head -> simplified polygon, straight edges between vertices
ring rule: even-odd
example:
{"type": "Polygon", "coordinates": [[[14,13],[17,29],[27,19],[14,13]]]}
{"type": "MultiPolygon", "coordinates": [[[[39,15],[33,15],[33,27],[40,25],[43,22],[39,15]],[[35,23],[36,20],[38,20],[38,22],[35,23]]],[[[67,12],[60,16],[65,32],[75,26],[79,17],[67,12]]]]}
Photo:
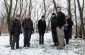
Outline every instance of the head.
{"type": "Polygon", "coordinates": [[[70,17],[70,16],[67,15],[65,16],[66,20],[71,18],[70,17]]]}
{"type": "Polygon", "coordinates": [[[28,15],[27,14],[26,19],[30,19],[32,18],[28,15]]]}
{"type": "Polygon", "coordinates": [[[17,14],[16,17],[17,20],[20,20],[21,16],[20,14],[17,14]]]}
{"type": "Polygon", "coordinates": [[[52,13],[52,17],[55,17],[57,15],[54,13],[52,13]]]}
{"type": "Polygon", "coordinates": [[[61,11],[61,7],[57,7],[56,10],[57,8],[57,13],[60,13],[61,11]]]}
{"type": "Polygon", "coordinates": [[[41,20],[45,20],[45,16],[43,15],[42,14],[41,20]]]}

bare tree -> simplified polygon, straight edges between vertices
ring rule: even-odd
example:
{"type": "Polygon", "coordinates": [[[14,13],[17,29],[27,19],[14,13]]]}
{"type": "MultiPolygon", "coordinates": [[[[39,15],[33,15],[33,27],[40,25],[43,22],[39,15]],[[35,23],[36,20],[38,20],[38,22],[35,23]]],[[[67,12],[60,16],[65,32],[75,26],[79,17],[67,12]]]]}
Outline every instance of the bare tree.
{"type": "Polygon", "coordinates": [[[44,14],[46,17],[46,5],[45,0],[43,0],[44,8],[44,14]]]}
{"type": "Polygon", "coordinates": [[[10,21],[11,23],[11,18],[12,6],[12,0],[9,0],[10,4],[9,5],[7,0],[4,0],[5,7],[7,18],[8,29],[10,37],[9,42],[10,40],[10,45],[11,47],[12,37],[10,30],[10,23],[11,25],[10,21]]]}
{"type": "Polygon", "coordinates": [[[13,19],[16,13],[17,6],[18,2],[18,0],[16,0],[16,2],[13,14],[13,19]]]}
{"type": "Polygon", "coordinates": [[[83,17],[84,5],[84,0],[83,1],[82,7],[80,6],[80,2],[81,1],[77,0],[79,11],[81,23],[80,29],[81,33],[80,31],[81,35],[83,34],[84,37],[83,37],[85,40],[85,33],[84,24],[83,17]]]}
{"type": "Polygon", "coordinates": [[[56,6],[57,8],[55,0],[53,0],[54,7],[56,11],[57,14],[56,6]]]}
{"type": "Polygon", "coordinates": [[[32,5],[32,0],[29,0],[29,16],[31,17],[32,5]]]}
{"type": "Polygon", "coordinates": [[[76,8],[76,0],[74,0],[74,4],[75,10],[74,8],[75,17],[76,27],[75,31],[76,29],[76,36],[74,37],[78,37],[78,33],[77,28],[78,30],[77,25],[77,19],[76,8]]]}
{"type": "Polygon", "coordinates": [[[72,19],[71,7],[71,1],[73,0],[67,0],[68,6],[68,14],[72,19]]]}

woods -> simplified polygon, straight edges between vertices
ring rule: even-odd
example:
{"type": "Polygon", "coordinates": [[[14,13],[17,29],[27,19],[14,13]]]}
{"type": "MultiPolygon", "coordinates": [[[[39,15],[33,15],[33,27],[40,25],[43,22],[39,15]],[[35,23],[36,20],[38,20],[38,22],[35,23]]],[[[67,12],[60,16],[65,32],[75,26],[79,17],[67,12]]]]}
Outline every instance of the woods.
{"type": "MultiPolygon", "coordinates": [[[[59,3],[63,1],[61,0],[43,0],[39,3],[38,1],[32,0],[11,0],[7,1],[9,0],[4,0],[3,2],[3,6],[2,10],[4,10],[0,13],[2,14],[4,15],[2,15],[0,20],[3,20],[1,21],[0,22],[1,22],[0,27],[1,25],[1,29],[0,30],[2,30],[3,27],[2,27],[4,24],[3,25],[4,19],[7,25],[8,30],[10,37],[10,41],[9,39],[10,43],[11,46],[11,44],[12,36],[10,32],[10,23],[12,19],[15,19],[13,18],[17,15],[15,14],[21,14],[21,19],[23,19],[26,15],[30,14],[28,15],[32,18],[34,26],[34,29],[36,29],[35,31],[37,31],[37,22],[41,17],[43,15],[45,15],[45,18],[47,22],[47,31],[50,31],[50,17],[53,12],[56,12],[56,8],[57,6],[61,6],[61,7],[66,14],[66,15],[70,16],[73,21],[74,21],[74,25],[73,30],[76,30],[72,33],[77,37],[79,37],[81,34],[81,37],[85,39],[85,26],[84,28],[85,24],[84,22],[85,20],[85,14],[84,16],[85,8],[85,4],[84,0],[82,0],[80,3],[80,0],[67,0],[64,2],[62,3],[64,4],[67,4],[65,6],[61,5],[63,4],[61,3],[59,3]]],[[[1,32],[3,31],[0,31],[1,32]]]]}

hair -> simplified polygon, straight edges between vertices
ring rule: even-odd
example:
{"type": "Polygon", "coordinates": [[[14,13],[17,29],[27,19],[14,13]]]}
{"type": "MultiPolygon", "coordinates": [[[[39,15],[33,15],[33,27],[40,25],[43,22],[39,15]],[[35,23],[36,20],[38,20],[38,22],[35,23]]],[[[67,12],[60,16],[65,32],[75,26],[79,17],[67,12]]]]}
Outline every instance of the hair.
{"type": "Polygon", "coordinates": [[[61,10],[61,7],[59,6],[57,6],[56,9],[60,8],[61,10]]]}
{"type": "Polygon", "coordinates": [[[67,17],[68,17],[68,15],[64,16],[67,17]]]}
{"type": "Polygon", "coordinates": [[[57,15],[54,13],[52,13],[52,15],[57,15]]]}
{"type": "Polygon", "coordinates": [[[43,16],[42,14],[42,18],[45,18],[44,14],[43,16]]]}
{"type": "Polygon", "coordinates": [[[21,15],[19,14],[17,14],[16,17],[21,17],[21,15]]]}

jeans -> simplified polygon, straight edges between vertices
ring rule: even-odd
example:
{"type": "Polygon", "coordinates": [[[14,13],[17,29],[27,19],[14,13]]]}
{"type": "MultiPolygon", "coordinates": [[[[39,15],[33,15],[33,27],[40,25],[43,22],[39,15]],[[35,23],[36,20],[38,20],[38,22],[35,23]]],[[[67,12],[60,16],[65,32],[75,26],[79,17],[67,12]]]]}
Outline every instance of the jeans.
{"type": "Polygon", "coordinates": [[[11,49],[14,49],[16,43],[16,49],[20,48],[19,47],[19,35],[13,35],[12,46],[11,44],[11,49]]]}
{"type": "Polygon", "coordinates": [[[31,35],[31,31],[29,30],[24,30],[24,47],[27,47],[25,46],[29,47],[30,43],[31,35]]]}

